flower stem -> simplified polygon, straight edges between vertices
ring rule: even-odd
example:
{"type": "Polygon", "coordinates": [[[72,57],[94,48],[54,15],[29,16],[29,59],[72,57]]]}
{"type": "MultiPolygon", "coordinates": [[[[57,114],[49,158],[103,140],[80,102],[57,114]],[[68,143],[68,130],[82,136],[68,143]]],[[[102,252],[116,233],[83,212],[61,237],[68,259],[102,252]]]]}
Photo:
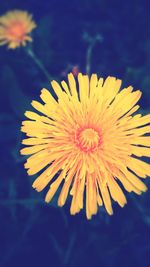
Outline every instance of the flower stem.
{"type": "Polygon", "coordinates": [[[86,74],[89,75],[90,75],[91,65],[92,52],[95,45],[95,40],[93,40],[89,45],[88,50],[87,48],[86,61],[86,74]]]}
{"type": "Polygon", "coordinates": [[[36,55],[33,50],[29,47],[28,48],[27,46],[25,50],[28,55],[32,58],[35,63],[43,73],[48,80],[52,80],[52,79],[51,75],[50,75],[41,61],[36,55]]]}
{"type": "Polygon", "coordinates": [[[92,37],[87,33],[85,32],[83,36],[84,42],[85,40],[88,44],[88,46],[86,54],[86,74],[89,75],[90,75],[91,68],[92,54],[94,48],[97,42],[100,42],[100,44],[103,40],[103,36],[99,34],[95,35],[97,36],[92,37]]]}

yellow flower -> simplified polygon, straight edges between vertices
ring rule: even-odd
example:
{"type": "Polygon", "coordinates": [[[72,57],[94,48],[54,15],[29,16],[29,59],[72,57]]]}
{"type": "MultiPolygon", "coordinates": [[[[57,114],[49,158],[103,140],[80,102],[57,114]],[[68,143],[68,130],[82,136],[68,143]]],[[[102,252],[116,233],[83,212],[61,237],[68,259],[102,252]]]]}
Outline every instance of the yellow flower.
{"type": "Polygon", "coordinates": [[[150,131],[150,115],[141,116],[141,114],[133,115],[140,107],[136,104],[142,93],[138,90],[133,92],[133,88],[130,86],[120,91],[121,80],[109,76],[104,82],[102,78],[98,79],[95,73],[90,78],[86,75],[79,73],[78,78],[79,88],[77,88],[75,79],[72,74],[68,74],[69,87],[66,82],[62,81],[60,86],[55,80],[51,83],[57,97],[55,100],[47,89],[43,89],[40,96],[43,102],[43,104],[33,100],[32,105],[39,113],[28,111],[25,114],[28,120],[23,121],[21,129],[29,138],[23,140],[23,144],[29,146],[21,149],[21,154],[26,155],[32,154],[27,160],[24,167],[28,169],[28,175],[33,175],[45,168],[32,185],[38,191],[43,190],[50,182],[51,184],[46,196],[45,201],[50,202],[56,191],[60,186],[61,190],[58,201],[59,206],[64,206],[69,190],[72,197],[70,212],[74,214],[78,213],[83,207],[85,197],[86,215],[89,220],[98,210],[98,206],[104,205],[110,216],[113,212],[111,202],[111,198],[115,201],[122,207],[126,204],[126,198],[120,186],[121,183],[128,192],[132,191],[139,195],[147,190],[146,186],[139,178],[145,178],[150,175],[150,165],[142,161],[137,157],[150,156],[150,136],[142,136],[150,131]]]}
{"type": "Polygon", "coordinates": [[[15,49],[20,46],[25,46],[27,41],[30,41],[31,43],[32,39],[30,35],[29,35],[31,32],[36,26],[35,22],[32,19],[32,15],[30,15],[25,11],[13,10],[15,11],[10,11],[0,17],[0,45],[4,45],[7,44],[8,46],[8,48],[15,49]]]}

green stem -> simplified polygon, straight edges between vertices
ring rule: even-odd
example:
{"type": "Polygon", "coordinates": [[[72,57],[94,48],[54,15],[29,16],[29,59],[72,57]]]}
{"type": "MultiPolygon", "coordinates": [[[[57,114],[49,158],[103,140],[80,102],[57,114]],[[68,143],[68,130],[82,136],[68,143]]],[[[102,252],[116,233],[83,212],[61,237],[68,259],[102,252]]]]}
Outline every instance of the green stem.
{"type": "Polygon", "coordinates": [[[88,46],[86,56],[86,74],[89,75],[90,75],[91,68],[92,54],[94,48],[97,42],[101,42],[100,43],[103,41],[103,37],[99,34],[98,33],[95,37],[91,37],[88,33],[85,33],[83,37],[84,39],[88,44],[88,46]]]}
{"type": "Polygon", "coordinates": [[[91,65],[92,52],[96,42],[95,39],[93,40],[92,41],[89,45],[88,50],[87,48],[86,62],[86,74],[89,75],[90,75],[91,65]]]}
{"type": "Polygon", "coordinates": [[[33,60],[39,68],[40,70],[41,68],[41,70],[45,76],[48,80],[52,80],[52,79],[51,75],[50,75],[41,61],[36,55],[32,49],[28,47],[27,46],[25,50],[26,52],[33,60]]]}

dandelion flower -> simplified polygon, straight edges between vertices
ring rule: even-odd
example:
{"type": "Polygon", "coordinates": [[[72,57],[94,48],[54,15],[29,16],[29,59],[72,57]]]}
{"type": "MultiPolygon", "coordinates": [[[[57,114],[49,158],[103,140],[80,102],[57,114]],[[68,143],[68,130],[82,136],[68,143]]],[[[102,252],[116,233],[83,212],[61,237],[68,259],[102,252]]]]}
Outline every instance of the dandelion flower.
{"type": "Polygon", "coordinates": [[[29,13],[25,11],[15,10],[14,11],[10,11],[0,17],[0,45],[8,45],[8,48],[15,49],[18,47],[23,46],[25,46],[27,41],[30,41],[31,43],[32,39],[30,35],[29,35],[36,26],[35,22],[32,19],[32,15],[28,14],[29,13]]]}
{"type": "Polygon", "coordinates": [[[143,156],[150,157],[150,136],[144,135],[150,132],[150,115],[132,115],[137,111],[139,107],[136,103],[141,98],[141,91],[136,91],[130,86],[120,91],[121,80],[109,76],[105,81],[102,78],[98,79],[97,75],[93,74],[90,78],[86,75],[79,73],[78,78],[79,89],[72,74],[68,75],[69,86],[64,80],[59,84],[53,80],[51,84],[58,98],[54,99],[50,92],[46,89],[42,89],[40,96],[43,102],[42,104],[36,101],[32,101],[32,105],[38,112],[27,111],[25,115],[28,119],[23,121],[21,130],[29,137],[22,142],[26,147],[21,150],[21,155],[31,155],[25,164],[29,175],[33,175],[44,169],[33,183],[33,187],[38,191],[42,191],[50,183],[50,187],[47,191],[45,201],[50,202],[58,188],[60,188],[60,192],[58,200],[58,205],[62,207],[65,203],[69,192],[72,197],[71,202],[70,212],[73,216],[86,206],[86,215],[89,220],[98,211],[98,207],[104,205],[109,215],[113,215],[112,204],[112,200],[116,201],[122,208],[126,203],[126,198],[123,189],[124,188],[129,192],[134,192],[139,195],[147,190],[146,185],[141,180],[150,175],[150,165],[138,158],[143,156]]]}

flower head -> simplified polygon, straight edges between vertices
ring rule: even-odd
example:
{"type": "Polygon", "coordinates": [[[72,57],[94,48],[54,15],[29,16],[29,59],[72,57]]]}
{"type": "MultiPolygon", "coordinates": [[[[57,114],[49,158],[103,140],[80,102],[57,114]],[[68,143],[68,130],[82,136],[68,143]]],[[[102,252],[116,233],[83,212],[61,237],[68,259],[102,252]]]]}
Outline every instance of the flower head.
{"type": "Polygon", "coordinates": [[[8,48],[15,49],[20,46],[25,46],[27,41],[30,41],[31,43],[32,39],[30,35],[29,35],[36,26],[35,22],[32,19],[32,15],[28,14],[26,11],[14,10],[15,11],[10,11],[0,17],[0,45],[4,45],[7,44],[8,46],[8,48]]]}
{"type": "Polygon", "coordinates": [[[31,104],[39,113],[27,111],[25,114],[28,120],[23,121],[22,131],[29,137],[23,140],[23,144],[28,146],[21,150],[21,154],[26,155],[31,155],[25,164],[29,175],[33,175],[45,168],[32,185],[38,191],[43,190],[50,182],[50,187],[45,198],[46,202],[50,201],[60,186],[61,190],[58,201],[59,207],[65,204],[69,191],[72,197],[70,212],[74,214],[78,213],[83,207],[85,201],[86,209],[86,213],[88,220],[93,215],[97,213],[98,207],[104,205],[110,216],[113,212],[112,207],[111,198],[115,201],[122,207],[126,204],[126,197],[121,187],[123,186],[128,192],[132,191],[139,195],[147,190],[146,186],[141,180],[150,175],[150,165],[137,157],[150,156],[150,136],[142,136],[150,131],[150,115],[141,116],[141,114],[133,115],[140,107],[136,104],[142,93],[138,90],[133,92],[133,88],[130,86],[120,91],[121,80],[109,76],[105,81],[102,78],[98,79],[95,73],[90,78],[86,75],[79,73],[78,78],[79,88],[77,88],[76,82],[72,74],[68,74],[69,86],[66,82],[62,81],[60,86],[55,80],[51,83],[57,97],[55,100],[47,89],[43,89],[40,96],[44,104],[35,101],[31,104]]]}

